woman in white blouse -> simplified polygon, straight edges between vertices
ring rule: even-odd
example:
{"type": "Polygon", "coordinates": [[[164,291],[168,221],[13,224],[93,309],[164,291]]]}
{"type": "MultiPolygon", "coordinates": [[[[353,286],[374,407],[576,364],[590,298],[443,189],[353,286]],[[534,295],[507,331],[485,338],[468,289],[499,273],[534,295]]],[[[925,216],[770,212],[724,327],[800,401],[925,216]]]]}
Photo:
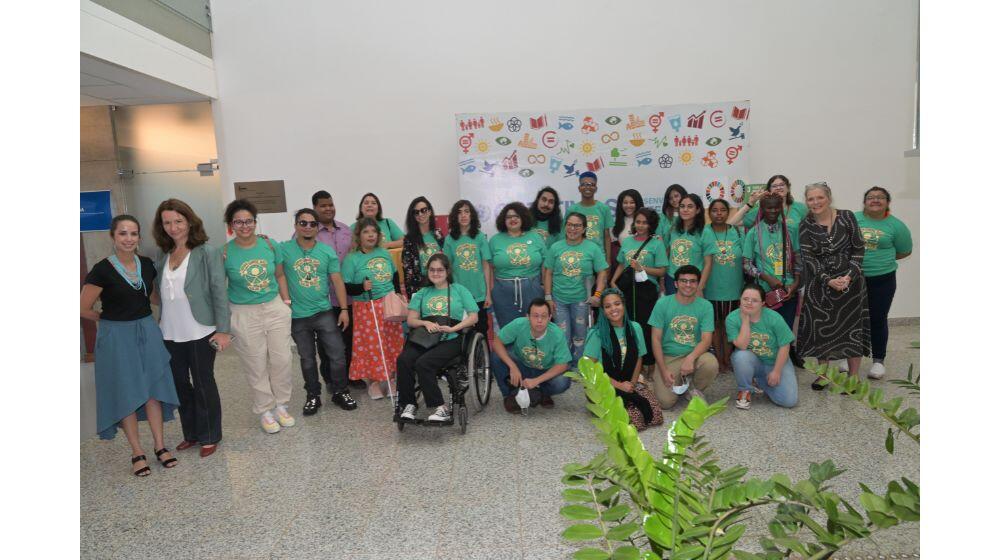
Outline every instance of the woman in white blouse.
{"type": "Polygon", "coordinates": [[[214,375],[215,352],[224,350],[230,343],[230,316],[222,257],[218,250],[205,244],[208,240],[202,221],[185,202],[175,199],[168,199],[159,205],[154,219],[153,230],[155,241],[165,255],[158,263],[161,306],[160,327],[164,335],[165,345],[171,356],[171,368],[180,404],[179,411],[184,439],[177,447],[178,452],[200,444],[200,456],[206,457],[214,453],[221,438],[221,403],[214,375]]]}

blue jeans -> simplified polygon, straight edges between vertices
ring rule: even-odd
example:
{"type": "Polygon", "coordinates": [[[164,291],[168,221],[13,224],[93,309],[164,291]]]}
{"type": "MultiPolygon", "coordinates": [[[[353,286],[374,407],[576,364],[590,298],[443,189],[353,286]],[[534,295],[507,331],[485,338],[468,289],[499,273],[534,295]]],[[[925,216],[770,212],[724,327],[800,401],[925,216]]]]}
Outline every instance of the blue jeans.
{"type": "MultiPolygon", "coordinates": [[[[495,353],[491,352],[491,366],[499,388],[504,397],[515,394],[517,389],[509,384],[510,371],[507,365],[495,353]]],[[[538,385],[544,395],[552,396],[566,391],[570,386],[571,380],[564,375],[560,375],[538,385]]],[[[506,345],[507,352],[515,362],[523,378],[535,378],[544,374],[546,370],[530,368],[521,363],[515,355],[512,345],[506,345]]]]}
{"type": "Polygon", "coordinates": [[[555,321],[566,337],[568,347],[572,357],[571,367],[576,365],[583,352],[588,326],[588,321],[591,307],[586,301],[578,303],[562,303],[555,300],[555,321]]]}
{"type": "Polygon", "coordinates": [[[531,301],[536,298],[542,298],[544,294],[539,275],[531,277],[507,280],[501,279],[495,279],[492,294],[493,309],[497,324],[495,328],[499,330],[515,319],[526,316],[531,301]]]}
{"type": "Polygon", "coordinates": [[[797,381],[795,371],[790,359],[785,362],[781,372],[781,379],[778,385],[773,387],[767,384],[767,376],[774,367],[764,363],[756,354],[748,350],[736,349],[731,356],[731,361],[737,383],[738,391],[752,391],[752,380],[756,378],[758,387],[760,387],[775,405],[788,408],[793,407],[797,404],[797,381]]]}

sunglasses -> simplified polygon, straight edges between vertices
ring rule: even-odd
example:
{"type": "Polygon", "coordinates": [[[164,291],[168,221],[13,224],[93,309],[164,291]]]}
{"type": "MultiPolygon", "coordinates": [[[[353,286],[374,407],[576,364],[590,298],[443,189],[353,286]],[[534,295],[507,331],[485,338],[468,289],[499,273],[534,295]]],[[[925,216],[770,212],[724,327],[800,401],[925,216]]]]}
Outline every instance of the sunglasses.
{"type": "Polygon", "coordinates": [[[426,207],[422,207],[424,208],[414,209],[412,212],[413,216],[426,214],[430,212],[430,208],[426,207]]]}
{"type": "Polygon", "coordinates": [[[316,221],[299,220],[297,223],[298,226],[305,228],[314,228],[318,227],[318,222],[316,221]]]}

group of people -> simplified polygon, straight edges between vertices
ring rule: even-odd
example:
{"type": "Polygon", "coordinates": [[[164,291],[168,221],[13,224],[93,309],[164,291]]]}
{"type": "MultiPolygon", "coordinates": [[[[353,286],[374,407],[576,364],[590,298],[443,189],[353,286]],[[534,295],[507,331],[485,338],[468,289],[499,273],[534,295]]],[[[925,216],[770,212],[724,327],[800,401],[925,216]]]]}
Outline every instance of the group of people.
{"type": "Polygon", "coordinates": [[[221,439],[221,405],[213,368],[216,353],[233,346],[251,388],[254,409],[265,432],[275,433],[296,423],[288,408],[291,395],[291,341],[297,346],[306,394],[303,415],[314,415],[322,405],[322,378],[334,404],[345,410],[357,409],[350,386],[366,387],[371,399],[398,395],[399,417],[415,419],[419,385],[431,421],[449,421],[452,413],[437,384],[440,369],[462,352],[460,334],[476,330],[485,334],[493,317],[492,369],[507,411],[520,412],[515,396],[523,387],[533,402],[547,408],[571,385],[563,374],[584,358],[601,364],[638,429],[663,423],[663,412],[682,397],[700,396],[721,371],[733,370],[738,386],[736,408],[749,409],[753,393],[764,393],[776,405],[790,408],[798,402],[794,364],[804,357],[846,362],[851,374],[860,375],[860,357],[873,356],[869,377],[882,378],[888,333],[887,318],[895,290],[896,261],[912,251],[909,229],[889,212],[890,194],[879,186],[866,191],[861,212],[834,209],[831,189],[823,182],[805,186],[805,203],[794,200],[788,178],[777,174],[735,210],[726,200],[712,200],[706,211],[701,198],[671,184],[659,211],[646,207],[638,190],[621,191],[614,210],[596,199],[597,175],[588,171],[578,176],[580,199],[563,214],[558,191],[543,187],[530,205],[512,201],[498,212],[495,235],[484,234],[475,205],[461,199],[450,208],[446,233],[434,228],[434,207],[423,195],[410,202],[402,228],[384,213],[375,193],[364,194],[352,226],[337,220],[332,194],[322,190],[312,196],[312,206],[295,212],[291,240],[279,242],[257,233],[257,208],[242,198],[229,203],[223,216],[233,238],[219,248],[208,245],[202,221],[190,206],[176,198],[162,202],[153,219],[153,235],[163,255],[155,262],[137,252],[141,226],[134,216],[117,216],[110,225],[115,252],[92,267],[81,293],[81,316],[99,322],[96,355],[98,430],[102,438],[112,438],[120,425],[132,448],[133,473],[142,477],[150,472],[138,435],[138,420],[149,420],[157,459],[168,469],[178,463],[163,443],[163,423],[178,409],[184,436],[176,451],[200,445],[201,457],[212,455],[221,439]],[[153,319],[151,303],[161,305],[159,324],[153,319]],[[401,275],[390,252],[400,249],[401,275]]]}

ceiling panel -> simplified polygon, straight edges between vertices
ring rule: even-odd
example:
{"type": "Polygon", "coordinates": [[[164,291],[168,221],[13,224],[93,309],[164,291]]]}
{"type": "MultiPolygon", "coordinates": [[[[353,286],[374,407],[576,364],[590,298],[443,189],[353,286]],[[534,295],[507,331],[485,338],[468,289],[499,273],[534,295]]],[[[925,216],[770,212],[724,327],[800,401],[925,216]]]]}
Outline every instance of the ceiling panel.
{"type": "Polygon", "coordinates": [[[80,58],[81,84],[81,106],[110,104],[123,105],[163,104],[202,101],[207,101],[211,98],[181,87],[152,77],[81,53],[80,58]]]}

